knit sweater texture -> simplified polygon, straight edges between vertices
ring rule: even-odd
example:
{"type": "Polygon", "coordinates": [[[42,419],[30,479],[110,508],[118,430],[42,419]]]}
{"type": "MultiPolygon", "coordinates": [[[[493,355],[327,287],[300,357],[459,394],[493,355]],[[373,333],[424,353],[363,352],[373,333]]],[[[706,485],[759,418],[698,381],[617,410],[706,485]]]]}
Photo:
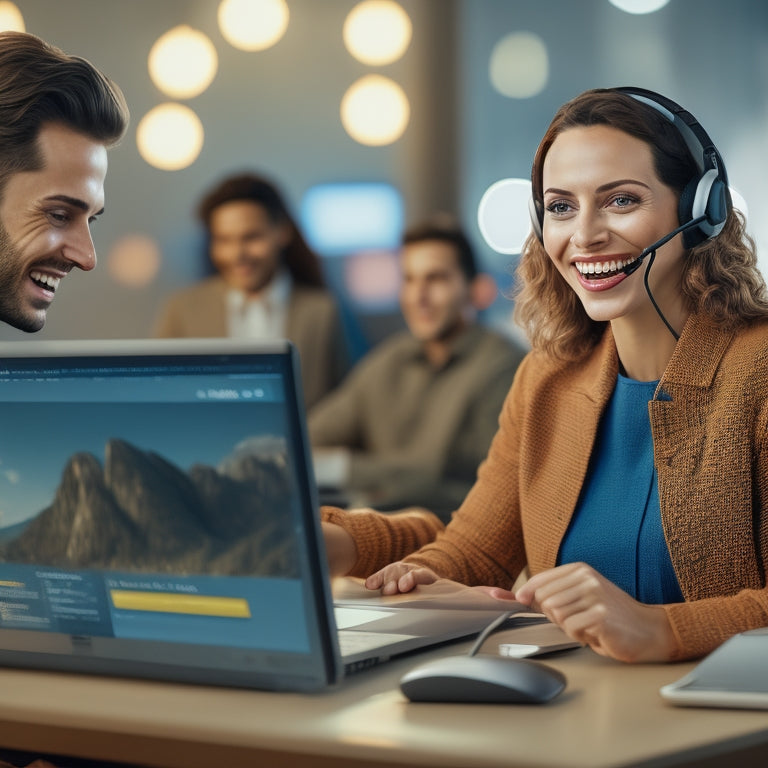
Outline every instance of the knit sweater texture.
{"type": "MultiPolygon", "coordinates": [[[[649,408],[663,527],[670,555],[685,601],[664,606],[676,639],[675,659],[699,658],[735,633],[768,624],[768,591],[765,572],[768,561],[768,321],[755,322],[737,331],[726,331],[701,315],[690,316],[649,408]]],[[[395,520],[373,523],[376,512],[350,513],[326,508],[323,517],[346,528],[357,542],[359,558],[352,575],[366,575],[399,558],[429,567],[441,576],[470,585],[493,585],[509,588],[526,564],[532,574],[555,566],[559,548],[581,491],[601,416],[615,386],[619,363],[611,328],[585,361],[567,363],[533,351],[521,363],[500,415],[499,428],[473,488],[446,528],[430,540],[431,532],[441,526],[426,513],[416,513],[395,520]],[[416,543],[424,545],[411,555],[406,548],[416,543]]]]}

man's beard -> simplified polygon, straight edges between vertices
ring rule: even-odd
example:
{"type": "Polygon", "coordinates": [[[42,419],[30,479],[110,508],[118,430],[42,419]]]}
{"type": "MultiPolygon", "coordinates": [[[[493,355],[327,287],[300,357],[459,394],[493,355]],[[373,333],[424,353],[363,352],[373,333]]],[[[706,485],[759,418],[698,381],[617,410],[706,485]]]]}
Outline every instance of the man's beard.
{"type": "Polygon", "coordinates": [[[449,319],[442,325],[428,335],[416,335],[419,340],[426,343],[431,342],[447,342],[460,335],[462,331],[466,328],[467,323],[463,316],[460,315],[449,319]]]}
{"type": "Polygon", "coordinates": [[[26,278],[26,269],[22,266],[24,262],[23,255],[12,241],[4,225],[0,221],[0,320],[20,330],[30,333],[38,331],[45,325],[45,311],[41,316],[38,312],[31,316],[25,311],[20,297],[23,282],[26,278]]]}

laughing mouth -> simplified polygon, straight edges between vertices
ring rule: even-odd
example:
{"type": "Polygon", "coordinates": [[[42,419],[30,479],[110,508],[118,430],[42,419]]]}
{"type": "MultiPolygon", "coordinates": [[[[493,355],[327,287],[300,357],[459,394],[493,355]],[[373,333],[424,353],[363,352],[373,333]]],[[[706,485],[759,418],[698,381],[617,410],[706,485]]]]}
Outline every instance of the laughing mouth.
{"type": "Polygon", "coordinates": [[[37,270],[30,271],[30,279],[43,289],[56,293],[55,292],[62,278],[47,274],[37,270]]]}
{"type": "Polygon", "coordinates": [[[588,280],[594,280],[614,276],[620,273],[629,265],[636,261],[637,257],[625,260],[612,260],[601,262],[575,262],[575,266],[581,276],[588,280]]]}

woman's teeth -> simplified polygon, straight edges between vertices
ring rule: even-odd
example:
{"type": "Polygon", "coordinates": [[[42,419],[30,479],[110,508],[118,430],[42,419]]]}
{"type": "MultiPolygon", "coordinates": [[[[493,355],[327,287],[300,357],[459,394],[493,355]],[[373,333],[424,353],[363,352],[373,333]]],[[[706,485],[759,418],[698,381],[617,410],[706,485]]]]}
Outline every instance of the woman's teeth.
{"type": "Polygon", "coordinates": [[[636,260],[634,258],[625,260],[613,260],[602,262],[575,262],[575,266],[582,276],[588,279],[596,279],[612,275],[617,273],[636,260]]]}

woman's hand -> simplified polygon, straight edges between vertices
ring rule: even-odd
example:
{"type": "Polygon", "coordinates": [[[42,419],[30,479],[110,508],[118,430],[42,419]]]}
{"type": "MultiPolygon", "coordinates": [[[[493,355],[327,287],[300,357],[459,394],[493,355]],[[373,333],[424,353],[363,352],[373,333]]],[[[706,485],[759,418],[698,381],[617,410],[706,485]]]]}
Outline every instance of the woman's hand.
{"type": "Polygon", "coordinates": [[[504,601],[517,601],[516,594],[510,590],[504,589],[500,587],[484,586],[474,586],[472,589],[485,594],[497,600],[504,601]]]}
{"type": "Polygon", "coordinates": [[[675,648],[675,640],[664,609],[660,606],[639,603],[614,584],[584,563],[573,563],[554,568],[535,575],[516,591],[516,600],[546,615],[548,619],[562,628],[570,637],[589,646],[599,654],[627,662],[652,661],[667,661],[671,659],[675,648]]]}
{"type": "Polygon", "coordinates": [[[330,575],[332,578],[347,575],[355,565],[358,555],[356,544],[353,538],[345,529],[338,525],[323,521],[321,525],[325,543],[330,575]]]}
{"type": "Polygon", "coordinates": [[[401,562],[396,562],[388,565],[368,577],[364,583],[367,588],[373,590],[381,590],[382,595],[391,595],[409,592],[419,585],[431,584],[441,578],[429,569],[418,565],[401,562]]]}

